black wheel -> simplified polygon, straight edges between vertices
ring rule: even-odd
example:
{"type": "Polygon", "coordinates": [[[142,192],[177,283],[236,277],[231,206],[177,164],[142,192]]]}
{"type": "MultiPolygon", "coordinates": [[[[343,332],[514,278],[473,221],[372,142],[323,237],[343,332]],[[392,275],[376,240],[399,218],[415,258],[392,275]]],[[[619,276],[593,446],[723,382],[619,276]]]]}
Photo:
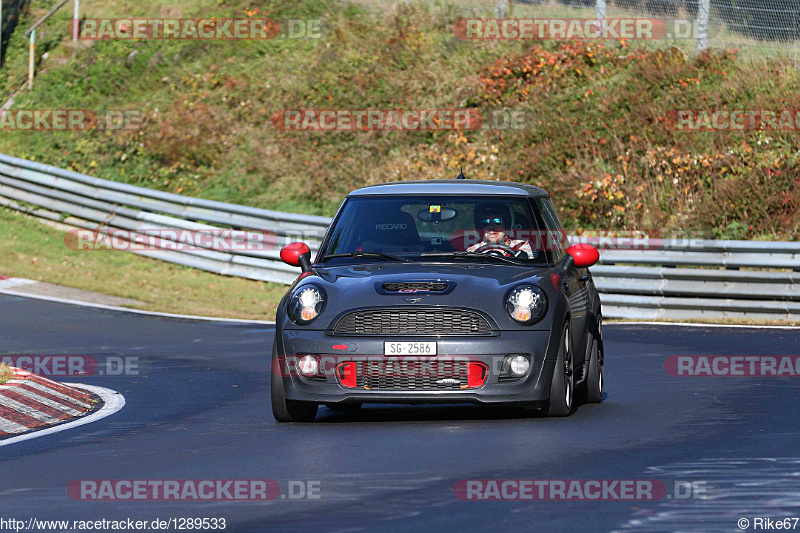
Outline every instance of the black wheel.
{"type": "Polygon", "coordinates": [[[550,396],[548,404],[548,415],[561,417],[570,415],[572,410],[574,397],[574,382],[572,348],[569,325],[565,324],[562,332],[559,350],[554,371],[550,389],[550,396]]]}
{"type": "Polygon", "coordinates": [[[310,422],[314,420],[316,416],[318,408],[318,403],[286,400],[283,379],[273,368],[271,379],[271,401],[273,414],[276,420],[280,422],[310,422]]]}
{"type": "Polygon", "coordinates": [[[362,407],[363,403],[361,401],[356,403],[337,403],[325,404],[328,409],[335,411],[354,411],[358,410],[362,407]]]}
{"type": "Polygon", "coordinates": [[[598,315],[597,320],[597,330],[588,334],[587,341],[588,350],[585,363],[585,376],[582,382],[577,388],[578,400],[579,404],[592,403],[600,403],[602,400],[602,396],[604,384],[604,368],[602,334],[602,317],[598,315]]]}
{"type": "Polygon", "coordinates": [[[604,359],[602,335],[602,316],[598,314],[596,333],[591,335],[590,339],[592,343],[587,369],[587,374],[585,382],[585,400],[589,403],[600,403],[602,400],[602,396],[604,385],[604,359]]]}
{"type": "Polygon", "coordinates": [[[604,383],[604,373],[602,353],[599,343],[597,339],[592,339],[592,344],[588,366],[585,387],[586,402],[591,403],[600,403],[602,400],[602,395],[604,383]]]}

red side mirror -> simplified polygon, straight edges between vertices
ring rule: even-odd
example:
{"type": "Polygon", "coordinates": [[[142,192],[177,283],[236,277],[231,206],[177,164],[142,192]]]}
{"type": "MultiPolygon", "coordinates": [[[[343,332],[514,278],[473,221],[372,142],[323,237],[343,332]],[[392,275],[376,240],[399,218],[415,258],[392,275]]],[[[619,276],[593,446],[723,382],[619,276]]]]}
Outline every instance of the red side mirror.
{"type": "Polygon", "coordinates": [[[593,246],[583,243],[578,243],[570,246],[567,250],[567,254],[573,257],[575,266],[578,268],[586,268],[593,265],[599,261],[599,251],[593,246]]]}
{"type": "Polygon", "coordinates": [[[280,252],[280,256],[282,261],[292,266],[301,267],[304,273],[310,270],[310,249],[305,243],[299,242],[293,242],[283,247],[280,252]]]}

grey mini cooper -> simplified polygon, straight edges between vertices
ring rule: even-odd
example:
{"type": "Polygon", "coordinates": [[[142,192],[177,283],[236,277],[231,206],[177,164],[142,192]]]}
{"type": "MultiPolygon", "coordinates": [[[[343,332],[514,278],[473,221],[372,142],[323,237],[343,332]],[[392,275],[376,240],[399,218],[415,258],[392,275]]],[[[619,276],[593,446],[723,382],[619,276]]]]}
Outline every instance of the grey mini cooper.
{"type": "Polygon", "coordinates": [[[551,416],[569,416],[577,402],[601,402],[604,382],[601,304],[588,268],[599,260],[599,251],[586,243],[569,246],[547,191],[524,184],[459,179],[394,183],[360,188],[347,196],[327,231],[313,263],[308,245],[294,242],[281,249],[282,260],[303,270],[279,304],[271,368],[271,402],[275,419],[284,422],[313,420],[321,403],[333,409],[356,409],[364,403],[464,403],[512,405],[542,409],[551,416]]]}

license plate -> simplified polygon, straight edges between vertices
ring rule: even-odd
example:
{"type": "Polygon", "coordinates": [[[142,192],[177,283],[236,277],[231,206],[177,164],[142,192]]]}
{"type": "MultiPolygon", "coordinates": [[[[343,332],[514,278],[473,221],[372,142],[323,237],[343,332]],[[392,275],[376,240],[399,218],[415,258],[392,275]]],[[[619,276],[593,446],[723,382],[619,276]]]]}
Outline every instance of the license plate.
{"type": "Polygon", "coordinates": [[[385,342],[385,355],[391,356],[410,355],[423,355],[428,356],[437,354],[437,342],[385,342]]]}

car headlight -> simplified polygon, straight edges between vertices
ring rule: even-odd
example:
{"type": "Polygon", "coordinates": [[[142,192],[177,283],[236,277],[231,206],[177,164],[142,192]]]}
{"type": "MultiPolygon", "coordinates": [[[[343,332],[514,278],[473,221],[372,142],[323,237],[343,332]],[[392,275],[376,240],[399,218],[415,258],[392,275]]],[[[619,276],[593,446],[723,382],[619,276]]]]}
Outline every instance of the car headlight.
{"type": "Polygon", "coordinates": [[[537,322],[543,318],[546,312],[547,306],[547,300],[545,294],[540,288],[533,285],[520,285],[511,290],[506,297],[506,309],[512,319],[522,324],[528,325],[537,322]]]}
{"type": "Polygon", "coordinates": [[[296,323],[302,325],[310,323],[321,313],[325,303],[325,294],[322,288],[315,285],[306,285],[294,293],[289,301],[288,310],[289,317],[296,323]]]}

